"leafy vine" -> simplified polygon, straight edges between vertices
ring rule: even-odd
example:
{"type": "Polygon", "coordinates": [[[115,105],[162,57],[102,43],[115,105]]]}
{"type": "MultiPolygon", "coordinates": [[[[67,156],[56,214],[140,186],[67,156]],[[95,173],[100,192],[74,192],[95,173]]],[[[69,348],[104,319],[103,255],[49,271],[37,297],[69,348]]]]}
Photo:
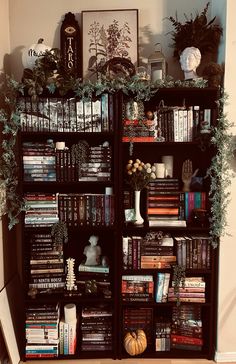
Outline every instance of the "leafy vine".
{"type": "MultiPolygon", "coordinates": [[[[0,160],[0,196],[1,200],[6,199],[5,206],[1,210],[1,216],[7,213],[9,220],[8,228],[10,229],[19,222],[19,213],[26,209],[24,201],[18,192],[18,168],[16,154],[15,152],[18,132],[20,128],[20,107],[18,104],[18,98],[19,94],[25,94],[26,89],[31,95],[33,101],[40,94],[45,90],[51,93],[67,94],[68,90],[81,100],[85,101],[106,92],[112,93],[121,92],[137,101],[143,101],[148,100],[157,93],[160,88],[182,88],[191,87],[203,88],[207,86],[207,81],[203,79],[176,81],[169,77],[164,80],[160,80],[153,83],[149,81],[141,81],[136,75],[128,79],[124,78],[107,79],[102,77],[93,83],[90,81],[83,82],[79,79],[75,79],[71,77],[63,77],[64,71],[60,67],[60,58],[57,57],[56,62],[53,62],[55,56],[51,52],[49,55],[52,66],[45,69],[45,60],[38,63],[31,73],[26,72],[22,83],[18,83],[9,76],[4,76],[3,80],[0,84],[0,92],[3,101],[0,107],[0,121],[2,124],[2,154],[0,160]]],[[[228,203],[229,195],[228,189],[231,179],[230,164],[233,153],[232,142],[232,136],[228,134],[228,130],[231,125],[223,111],[224,104],[226,100],[225,94],[218,102],[220,112],[217,127],[214,128],[211,143],[216,146],[216,154],[208,171],[208,174],[211,178],[210,194],[211,206],[211,233],[213,245],[217,245],[217,239],[224,231],[226,224],[226,208],[228,203]]]]}
{"type": "Polygon", "coordinates": [[[211,143],[217,147],[217,153],[213,158],[209,167],[207,173],[211,180],[209,195],[209,197],[211,204],[211,215],[210,219],[211,225],[210,234],[212,238],[212,243],[213,247],[217,247],[219,237],[224,235],[227,224],[226,218],[227,208],[230,198],[229,186],[231,185],[231,181],[234,174],[230,165],[233,157],[234,147],[232,135],[228,131],[233,124],[227,119],[227,116],[224,111],[224,105],[226,104],[228,96],[222,91],[221,98],[217,101],[219,110],[219,115],[216,127],[213,128],[212,133],[211,143]]]}

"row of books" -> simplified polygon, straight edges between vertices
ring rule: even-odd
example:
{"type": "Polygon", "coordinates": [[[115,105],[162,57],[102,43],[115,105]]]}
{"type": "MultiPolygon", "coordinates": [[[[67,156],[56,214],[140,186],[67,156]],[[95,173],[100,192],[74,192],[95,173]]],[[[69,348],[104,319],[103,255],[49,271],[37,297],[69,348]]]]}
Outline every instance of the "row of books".
{"type": "Polygon", "coordinates": [[[64,221],[70,226],[113,226],[115,221],[114,206],[114,202],[115,196],[108,194],[59,194],[58,198],[59,206],[59,215],[60,221],[64,221]]]}
{"type": "Polygon", "coordinates": [[[61,182],[80,181],[111,181],[111,157],[112,159],[111,147],[108,145],[105,146],[101,145],[96,146],[91,146],[88,148],[87,155],[81,163],[77,163],[73,150],[74,147],[68,148],[61,150],[56,148],[56,175],[57,181],[61,182]]]}
{"type": "Polygon", "coordinates": [[[171,322],[167,321],[166,322],[164,318],[158,318],[155,323],[155,351],[170,351],[171,347],[171,322]]]}
{"type": "Polygon", "coordinates": [[[28,306],[26,310],[25,331],[26,340],[25,353],[26,359],[49,358],[57,357],[59,353],[59,326],[60,308],[58,303],[54,304],[36,304],[28,306]]]}
{"type": "Polygon", "coordinates": [[[146,239],[146,237],[137,236],[133,236],[123,237],[122,241],[123,249],[123,269],[157,269],[170,268],[172,264],[176,263],[176,255],[174,249],[174,239],[169,235],[167,235],[160,240],[156,239],[146,239]]]}
{"type": "Polygon", "coordinates": [[[70,226],[113,226],[115,217],[114,214],[114,195],[106,194],[52,194],[48,193],[44,194],[40,193],[26,193],[24,197],[26,202],[27,209],[25,213],[25,224],[32,226],[42,226],[51,225],[59,221],[64,221],[70,226]]]}
{"type": "Polygon", "coordinates": [[[30,97],[19,98],[18,102],[18,106],[21,113],[20,115],[21,131],[38,132],[105,132],[113,130],[114,115],[113,106],[113,96],[108,94],[103,94],[100,99],[89,101],[84,101],[74,98],[47,98],[39,97],[36,102],[32,102],[30,97]]]}
{"type": "Polygon", "coordinates": [[[82,307],[81,320],[81,351],[108,351],[112,350],[113,337],[112,322],[112,318],[113,314],[111,308],[107,306],[96,306],[92,307],[86,306],[88,307],[82,307]]]}
{"type": "Polygon", "coordinates": [[[159,239],[155,238],[149,239],[145,236],[130,236],[122,238],[123,262],[123,270],[134,269],[166,269],[171,268],[172,265],[176,263],[181,266],[190,269],[210,269],[211,265],[211,239],[209,235],[205,234],[191,234],[185,235],[167,234],[159,239]]]}
{"type": "Polygon", "coordinates": [[[182,236],[173,236],[176,244],[176,248],[177,264],[182,266],[188,269],[211,269],[211,239],[209,235],[199,234],[192,235],[182,236]]]}
{"type": "Polygon", "coordinates": [[[201,108],[197,105],[186,107],[178,107],[180,106],[158,108],[154,112],[154,116],[153,120],[145,120],[141,121],[135,120],[123,120],[123,142],[131,141],[136,142],[191,142],[201,133],[210,133],[211,127],[212,109],[201,108]]]}
{"type": "Polygon", "coordinates": [[[63,182],[78,181],[111,181],[111,148],[106,141],[105,145],[91,146],[87,146],[87,152],[82,161],[78,163],[75,150],[78,146],[73,144],[70,148],[66,147],[63,149],[55,149],[53,142],[50,141],[45,143],[37,143],[27,142],[23,143],[23,159],[24,181],[31,181],[35,182],[44,181],[48,182],[53,181],[63,182]]]}

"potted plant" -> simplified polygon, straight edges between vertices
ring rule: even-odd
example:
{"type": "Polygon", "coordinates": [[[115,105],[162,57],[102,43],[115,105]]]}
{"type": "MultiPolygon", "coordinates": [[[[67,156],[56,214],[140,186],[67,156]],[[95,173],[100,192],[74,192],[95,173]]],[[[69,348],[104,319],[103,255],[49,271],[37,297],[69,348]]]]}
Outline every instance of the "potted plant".
{"type": "Polygon", "coordinates": [[[207,54],[215,55],[218,49],[219,44],[221,36],[223,31],[221,26],[215,23],[216,17],[213,17],[209,22],[207,18],[207,14],[209,7],[210,2],[208,2],[205,7],[201,13],[196,13],[195,17],[191,14],[190,19],[185,13],[185,22],[178,21],[177,12],[175,18],[172,16],[166,18],[171,22],[174,29],[167,34],[171,34],[173,43],[173,44],[170,46],[174,48],[174,58],[175,56],[178,60],[185,49],[189,47],[197,48],[200,52],[201,56],[207,54]]]}

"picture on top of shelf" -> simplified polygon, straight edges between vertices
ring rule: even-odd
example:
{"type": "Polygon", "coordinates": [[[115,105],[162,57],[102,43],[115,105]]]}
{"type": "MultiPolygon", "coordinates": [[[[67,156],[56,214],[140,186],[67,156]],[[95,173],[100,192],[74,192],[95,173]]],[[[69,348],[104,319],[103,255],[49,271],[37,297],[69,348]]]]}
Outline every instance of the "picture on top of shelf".
{"type": "Polygon", "coordinates": [[[138,9],[126,9],[124,10],[113,10],[91,11],[82,11],[82,30],[83,34],[82,38],[83,66],[83,78],[88,79],[97,79],[101,68],[108,61],[116,57],[127,59],[131,61],[134,65],[137,64],[138,54],[138,9]]]}

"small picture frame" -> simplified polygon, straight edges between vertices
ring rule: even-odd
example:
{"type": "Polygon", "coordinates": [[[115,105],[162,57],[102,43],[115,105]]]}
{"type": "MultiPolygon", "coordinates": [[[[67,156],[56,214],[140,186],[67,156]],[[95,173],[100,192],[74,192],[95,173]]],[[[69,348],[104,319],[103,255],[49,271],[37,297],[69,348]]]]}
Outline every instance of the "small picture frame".
{"type": "Polygon", "coordinates": [[[98,80],[99,71],[106,62],[116,57],[129,59],[137,67],[138,59],[138,9],[122,9],[120,10],[96,10],[82,11],[82,35],[83,73],[83,79],[98,80]]]}

